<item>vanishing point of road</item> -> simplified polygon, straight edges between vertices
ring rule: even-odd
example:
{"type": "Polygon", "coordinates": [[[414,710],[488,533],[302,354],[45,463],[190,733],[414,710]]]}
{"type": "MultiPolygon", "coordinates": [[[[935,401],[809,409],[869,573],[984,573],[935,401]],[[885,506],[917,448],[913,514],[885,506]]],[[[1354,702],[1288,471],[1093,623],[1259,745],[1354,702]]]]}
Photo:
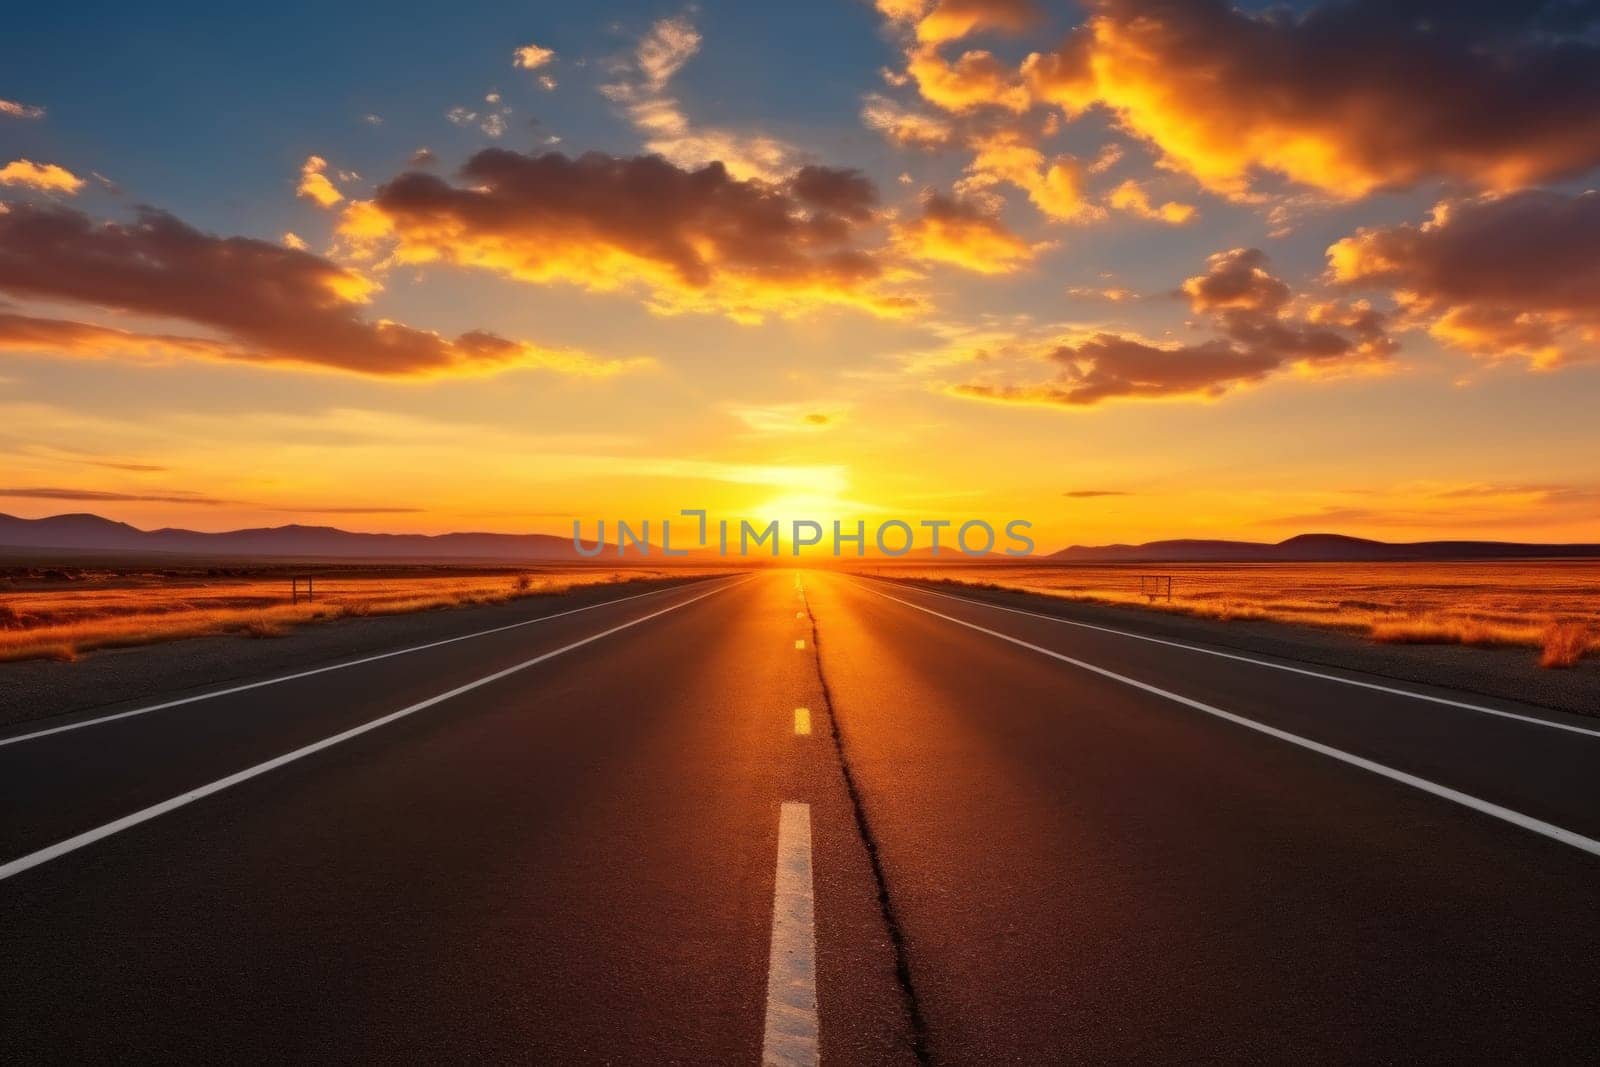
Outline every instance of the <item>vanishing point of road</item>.
{"type": "Polygon", "coordinates": [[[1001,607],[978,598],[831,572],[769,571],[686,583],[571,610],[532,600],[518,622],[447,640],[13,728],[0,737],[0,1057],[7,1061],[479,1061],[540,1063],[1593,1062],[1600,1040],[1600,721],[1001,607]]]}

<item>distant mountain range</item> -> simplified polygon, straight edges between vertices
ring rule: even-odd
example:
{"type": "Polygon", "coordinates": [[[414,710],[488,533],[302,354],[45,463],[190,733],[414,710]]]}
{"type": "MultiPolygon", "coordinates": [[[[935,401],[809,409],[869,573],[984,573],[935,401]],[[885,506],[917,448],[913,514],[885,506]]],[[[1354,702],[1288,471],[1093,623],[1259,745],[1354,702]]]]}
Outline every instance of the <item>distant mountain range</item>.
{"type": "MultiPolygon", "coordinates": [[[[545,534],[455,533],[436,535],[360,533],[322,526],[290,525],[213,533],[167,528],[146,531],[92,514],[76,513],[31,520],[0,514],[0,547],[118,553],[148,553],[234,557],[262,557],[436,560],[486,559],[504,561],[581,561],[571,538],[545,534]]],[[[615,549],[608,549],[598,559],[616,560],[615,549]]]]}
{"type": "Polygon", "coordinates": [[[1071,563],[1246,562],[1346,562],[1425,561],[1600,557],[1600,544],[1549,544],[1484,541],[1435,541],[1392,543],[1333,534],[1303,534],[1277,543],[1195,539],[1155,541],[1137,545],[1075,546],[1050,554],[1046,559],[1071,563]]]}
{"type": "MultiPolygon", "coordinates": [[[[568,537],[544,534],[454,533],[437,535],[360,533],[323,526],[290,525],[213,533],[171,528],[144,530],[93,514],[76,513],[31,520],[0,514],[0,548],[129,554],[139,553],[220,557],[387,560],[489,560],[509,562],[567,562],[584,560],[568,537]]],[[[1391,543],[1332,534],[1304,534],[1275,544],[1224,540],[1167,540],[1135,545],[1074,546],[1033,560],[1069,563],[1350,562],[1600,557],[1600,544],[1537,544],[1485,541],[1443,541],[1391,543]]],[[[974,562],[973,558],[946,551],[938,560],[951,563],[974,562]]],[[[595,562],[617,560],[615,549],[608,546],[595,562]]],[[[908,559],[928,559],[924,548],[909,555],[908,559]]],[[[990,562],[1005,562],[1009,557],[995,556],[990,562]]],[[[648,558],[662,559],[656,547],[648,558]]]]}

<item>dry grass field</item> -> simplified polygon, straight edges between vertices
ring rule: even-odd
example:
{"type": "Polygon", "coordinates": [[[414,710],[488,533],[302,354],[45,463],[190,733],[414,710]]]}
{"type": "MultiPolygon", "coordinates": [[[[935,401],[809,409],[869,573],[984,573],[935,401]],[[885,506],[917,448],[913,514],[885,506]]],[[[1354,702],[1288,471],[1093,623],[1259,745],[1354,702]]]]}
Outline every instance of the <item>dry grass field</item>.
{"type": "Polygon", "coordinates": [[[276,637],[295,627],[350,617],[385,615],[564,593],[581,586],[688,575],[692,569],[545,567],[461,570],[441,567],[318,567],[294,570],[282,568],[184,568],[160,570],[54,567],[16,567],[0,570],[0,661],[43,658],[70,659],[90,650],[132,646],[187,637],[230,633],[253,637],[276,637]],[[314,576],[316,598],[307,602],[303,581],[298,605],[291,600],[290,574],[314,576]]]}
{"type": "Polygon", "coordinates": [[[1600,560],[1350,564],[1074,565],[908,566],[873,568],[884,575],[921,578],[989,588],[1012,588],[1077,601],[1140,607],[1220,620],[1270,620],[1330,628],[1361,635],[1378,642],[1527,647],[1537,651],[1542,667],[1567,667],[1600,650],[1600,560]],[[1171,600],[1141,596],[1140,578],[1171,575],[1171,600]]]}

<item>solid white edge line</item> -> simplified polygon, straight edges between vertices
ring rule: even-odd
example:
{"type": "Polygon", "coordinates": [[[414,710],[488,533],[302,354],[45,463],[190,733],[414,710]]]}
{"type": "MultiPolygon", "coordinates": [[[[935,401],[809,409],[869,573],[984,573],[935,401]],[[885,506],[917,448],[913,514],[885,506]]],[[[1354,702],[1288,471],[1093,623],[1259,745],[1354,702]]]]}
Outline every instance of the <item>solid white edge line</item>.
{"type": "Polygon", "coordinates": [[[507,677],[525,669],[713,595],[730,586],[720,585],[695,597],[628,621],[364,723],[211,782],[97,827],[22,856],[0,866],[0,881],[63,856],[103,839],[288,764],[458,696],[507,677]]]}
{"type": "Polygon", "coordinates": [[[963,603],[1165,646],[1295,674],[1518,721],[1592,737],[1600,738],[1600,729],[1574,725],[1385,685],[1358,680],[1313,670],[1136,633],[1128,631],[1000,605],[912,585],[917,591],[963,603]]]}
{"type": "Polygon", "coordinates": [[[1600,841],[1553,824],[1391,767],[1222,709],[1110,670],[890,595],[870,588],[875,595],[988,635],[1107,678],[1331,758],[1458,804],[1600,857],[1600,841]]]}
{"type": "Polygon", "coordinates": [[[684,584],[664,588],[584,606],[488,629],[325,666],[212,691],[8,737],[0,737],[0,747],[207,700],[379,661],[519,628],[579,613],[685,588],[684,584]]]}
{"type": "Polygon", "coordinates": [[[796,736],[809,736],[811,732],[811,718],[809,709],[804,707],[794,709],[794,732],[796,736]]]}
{"type": "Polygon", "coordinates": [[[813,1067],[819,1062],[812,851],[810,805],[783,801],[780,811],[773,916],[762,1060],[764,1067],[813,1067]]]}

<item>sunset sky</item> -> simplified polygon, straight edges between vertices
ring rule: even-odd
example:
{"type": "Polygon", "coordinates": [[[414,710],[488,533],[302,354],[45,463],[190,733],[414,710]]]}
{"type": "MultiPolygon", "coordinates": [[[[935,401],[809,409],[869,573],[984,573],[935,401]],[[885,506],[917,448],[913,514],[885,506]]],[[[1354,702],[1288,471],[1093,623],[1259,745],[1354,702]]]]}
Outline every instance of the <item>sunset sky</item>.
{"type": "Polygon", "coordinates": [[[1600,539],[1600,66],[1600,4],[1349,3],[1278,6],[1112,0],[1080,6],[1011,0],[842,0],[815,4],[454,4],[421,14],[403,5],[30,5],[7,16],[0,66],[0,511],[31,517],[86,510],[136,524],[212,530],[303,521],[379,531],[570,531],[572,518],[658,518],[688,506],[759,518],[1030,518],[1040,548],[1190,535],[1273,540],[1313,530],[1384,538],[1600,539]]]}

